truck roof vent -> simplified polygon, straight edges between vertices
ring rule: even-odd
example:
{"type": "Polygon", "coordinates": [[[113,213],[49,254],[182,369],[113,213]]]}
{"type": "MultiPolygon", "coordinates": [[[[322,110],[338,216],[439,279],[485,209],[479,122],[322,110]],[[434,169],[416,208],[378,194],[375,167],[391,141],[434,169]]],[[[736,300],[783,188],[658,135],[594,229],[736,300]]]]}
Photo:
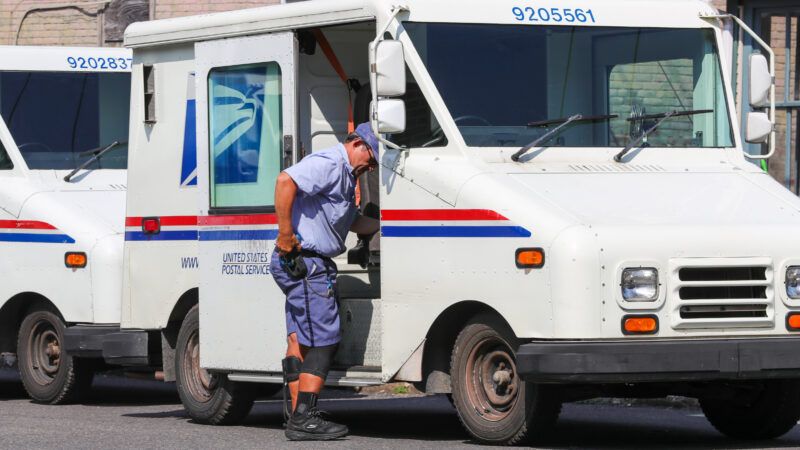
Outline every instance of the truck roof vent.
{"type": "Polygon", "coordinates": [[[589,173],[618,172],[666,172],[666,169],[661,166],[655,165],[630,165],[626,164],[622,165],[608,164],[582,164],[580,165],[570,164],[569,169],[575,172],[589,173]]]}

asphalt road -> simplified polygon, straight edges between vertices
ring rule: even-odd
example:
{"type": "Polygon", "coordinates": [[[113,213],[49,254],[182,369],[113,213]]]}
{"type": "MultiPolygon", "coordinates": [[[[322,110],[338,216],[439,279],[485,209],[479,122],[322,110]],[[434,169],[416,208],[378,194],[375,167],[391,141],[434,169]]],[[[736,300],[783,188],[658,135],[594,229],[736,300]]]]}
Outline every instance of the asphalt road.
{"type": "MultiPolygon", "coordinates": [[[[140,449],[159,448],[192,449],[309,448],[309,444],[288,443],[283,436],[280,404],[277,398],[258,402],[244,424],[239,426],[217,427],[198,425],[186,417],[173,387],[165,383],[110,377],[98,377],[92,398],[82,404],[56,407],[37,405],[30,402],[13,374],[0,370],[0,448],[67,448],[140,449]]],[[[567,404],[564,408],[554,439],[547,448],[626,448],[645,449],[668,448],[800,448],[800,426],[779,440],[760,442],[745,442],[728,439],[716,432],[697,409],[601,404],[567,404]]],[[[459,424],[455,412],[445,397],[369,397],[333,391],[321,406],[350,427],[353,434],[345,440],[316,444],[312,447],[359,449],[400,448],[433,448],[473,446],[459,424]]]]}

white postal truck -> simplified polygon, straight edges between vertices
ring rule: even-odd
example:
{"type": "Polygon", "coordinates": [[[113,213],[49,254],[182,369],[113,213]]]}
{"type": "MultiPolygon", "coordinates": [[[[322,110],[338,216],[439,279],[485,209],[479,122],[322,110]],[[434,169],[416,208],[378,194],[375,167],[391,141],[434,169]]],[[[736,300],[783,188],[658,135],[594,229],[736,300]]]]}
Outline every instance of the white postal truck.
{"type": "MultiPolygon", "coordinates": [[[[94,368],[98,368],[105,337],[119,331],[128,129],[131,53],[129,49],[103,48],[2,46],[0,54],[0,240],[0,366],[17,364],[26,391],[37,402],[60,403],[75,399],[91,382],[94,368]]],[[[109,347],[109,355],[117,353],[109,347]]]]}
{"type": "MultiPolygon", "coordinates": [[[[189,416],[204,423],[232,423],[248,413],[257,384],[279,385],[285,346],[284,298],[270,275],[269,259],[277,232],[274,204],[275,176],[305,155],[343,140],[351,109],[356,123],[369,119],[383,137],[379,178],[361,180],[362,210],[379,210],[382,227],[377,250],[370,241],[368,258],[340,258],[338,286],[343,339],[328,384],[357,387],[405,379],[429,393],[449,393],[467,431],[482,443],[514,443],[545,432],[556,421],[562,402],[601,396],[659,396],[675,394],[698,397],[710,422],[724,434],[763,439],[788,432],[800,416],[800,245],[800,201],[750,161],[761,156],[744,155],[730,76],[733,20],[699,1],[426,1],[338,0],[305,2],[130,25],[124,38],[134,57],[122,328],[160,349],[166,380],[175,380],[189,416]]],[[[771,58],[755,55],[747,100],[759,109],[747,117],[747,141],[764,142],[771,136],[774,118],[771,58]]]]}

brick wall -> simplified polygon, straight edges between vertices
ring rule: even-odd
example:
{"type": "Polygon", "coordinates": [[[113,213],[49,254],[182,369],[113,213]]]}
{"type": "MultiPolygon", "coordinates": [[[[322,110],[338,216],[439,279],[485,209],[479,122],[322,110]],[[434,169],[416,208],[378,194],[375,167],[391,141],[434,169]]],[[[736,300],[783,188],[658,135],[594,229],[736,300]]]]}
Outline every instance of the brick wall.
{"type": "Polygon", "coordinates": [[[208,13],[234,10],[239,9],[258,7],[267,5],[280,3],[280,0],[155,0],[154,18],[159,19],[208,13]]]}
{"type": "MultiPolygon", "coordinates": [[[[786,21],[784,17],[774,17],[763,23],[762,27],[770,30],[766,33],[770,36],[769,42],[776,55],[776,99],[779,103],[785,99],[791,100],[800,100],[800,91],[796,84],[797,70],[797,35],[798,23],[797,18],[791,19],[790,29],[791,31],[790,52],[795,62],[789,68],[788,87],[786,77],[786,21]]],[[[769,173],[776,179],[782,182],[786,182],[786,155],[787,115],[785,110],[778,110],[776,117],[776,154],[769,160],[769,173]]],[[[796,144],[798,129],[797,113],[795,112],[791,122],[791,142],[790,149],[797,149],[796,144]]],[[[790,171],[790,183],[794,187],[798,176],[796,168],[792,167],[790,171]]],[[[796,150],[791,157],[797,158],[796,150]]]]}
{"type": "Polygon", "coordinates": [[[66,8],[55,10],[35,10],[50,7],[54,5],[66,5],[62,0],[0,0],[0,44],[8,45],[17,43],[21,45],[76,45],[85,46],[98,45],[101,41],[98,8],[103,8],[103,3],[83,1],[74,2],[75,8],[66,8]]]}
{"type": "Polygon", "coordinates": [[[0,45],[36,45],[117,46],[121,45],[122,31],[127,24],[136,20],[145,20],[149,17],[160,19],[256,7],[280,3],[280,0],[111,0],[107,1],[85,0],[66,1],[62,0],[0,0],[0,45]],[[59,9],[50,9],[56,5],[59,9]]]}

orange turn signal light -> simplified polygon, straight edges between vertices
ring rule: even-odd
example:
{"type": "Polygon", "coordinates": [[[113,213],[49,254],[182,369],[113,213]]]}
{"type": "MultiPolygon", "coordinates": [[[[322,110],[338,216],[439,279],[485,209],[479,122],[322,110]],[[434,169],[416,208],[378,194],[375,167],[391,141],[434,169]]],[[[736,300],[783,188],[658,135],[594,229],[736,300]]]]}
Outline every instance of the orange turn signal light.
{"type": "Polygon", "coordinates": [[[786,320],[786,326],[788,331],[800,331],[800,313],[788,313],[786,320]]]}
{"type": "Polygon", "coordinates": [[[658,332],[658,318],[654,315],[648,315],[644,316],[624,316],[622,322],[622,330],[624,335],[655,334],[658,332]]]}
{"type": "Polygon", "coordinates": [[[532,268],[541,268],[544,264],[545,258],[543,249],[539,248],[521,248],[516,250],[515,257],[516,267],[528,269],[532,268]]]}
{"type": "Polygon", "coordinates": [[[66,267],[71,268],[82,268],[86,267],[87,263],[87,257],[85,253],[81,252],[67,252],[65,255],[65,263],[66,267]]]}

